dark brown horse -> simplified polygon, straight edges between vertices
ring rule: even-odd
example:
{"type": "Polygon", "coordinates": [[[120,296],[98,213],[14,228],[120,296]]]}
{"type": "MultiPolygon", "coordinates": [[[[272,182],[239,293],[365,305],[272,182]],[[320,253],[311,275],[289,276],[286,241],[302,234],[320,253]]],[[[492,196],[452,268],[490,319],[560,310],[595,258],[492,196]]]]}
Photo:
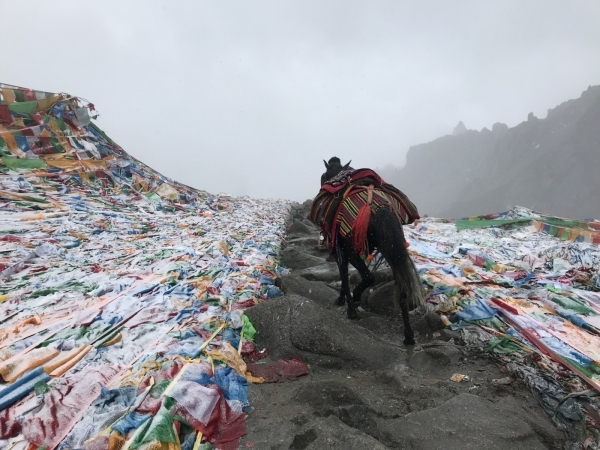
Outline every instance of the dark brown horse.
{"type": "MultiPolygon", "coordinates": [[[[415,341],[409,318],[409,304],[414,307],[424,304],[422,285],[416,268],[407,250],[402,226],[396,214],[389,208],[380,207],[370,217],[367,233],[368,249],[377,249],[391,267],[393,272],[395,283],[394,302],[397,313],[401,312],[404,325],[404,345],[414,345],[415,341]]],[[[363,259],[355,250],[352,240],[338,232],[335,238],[336,244],[334,250],[340,274],[342,284],[337,304],[341,306],[346,304],[348,318],[357,320],[358,316],[356,308],[361,302],[361,297],[365,290],[374,283],[374,276],[363,259]],[[348,263],[352,264],[361,275],[361,282],[350,292],[348,268],[348,263]]],[[[351,169],[348,164],[342,166],[340,159],[335,157],[324,163],[327,170],[321,177],[321,186],[344,170],[351,169]]]]}

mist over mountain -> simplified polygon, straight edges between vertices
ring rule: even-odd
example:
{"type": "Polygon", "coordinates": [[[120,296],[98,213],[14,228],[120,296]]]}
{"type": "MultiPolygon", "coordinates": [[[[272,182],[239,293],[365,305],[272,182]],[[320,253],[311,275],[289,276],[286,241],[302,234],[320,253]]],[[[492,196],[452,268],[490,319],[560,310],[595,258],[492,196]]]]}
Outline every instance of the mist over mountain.
{"type": "Polygon", "coordinates": [[[470,130],[460,121],[452,134],[437,139],[431,142],[410,147],[404,168],[394,168],[389,165],[380,170],[381,175],[406,193],[417,205],[421,214],[442,217],[462,217],[504,211],[516,205],[524,206],[544,213],[571,218],[600,218],[600,86],[590,86],[579,98],[567,101],[548,111],[547,118],[541,119],[530,113],[527,120],[512,128],[502,123],[494,123],[491,130],[484,128],[480,131],[470,130]]]}

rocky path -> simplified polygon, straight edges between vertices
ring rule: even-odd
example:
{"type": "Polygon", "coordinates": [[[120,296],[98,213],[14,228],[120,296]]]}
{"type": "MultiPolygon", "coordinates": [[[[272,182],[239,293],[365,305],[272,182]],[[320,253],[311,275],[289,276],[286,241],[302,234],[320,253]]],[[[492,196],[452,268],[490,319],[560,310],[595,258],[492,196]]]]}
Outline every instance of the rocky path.
{"type": "Polygon", "coordinates": [[[269,359],[300,357],[309,364],[310,374],[294,382],[254,385],[250,388],[250,400],[255,409],[248,419],[248,432],[240,448],[308,450],[365,449],[465,450],[470,449],[562,449],[564,442],[563,433],[556,428],[525,386],[507,376],[486,353],[463,345],[460,334],[446,330],[435,314],[412,318],[417,333],[417,346],[403,347],[401,322],[389,313],[390,273],[382,269],[377,276],[377,286],[370,295],[369,302],[376,313],[361,312],[359,321],[347,321],[344,308],[334,307],[339,277],[335,263],[327,261],[327,251],[317,246],[318,230],[304,219],[307,205],[297,205],[283,261],[293,272],[280,280],[285,296],[259,305],[246,312],[259,331],[256,343],[269,349],[269,359]],[[455,374],[468,375],[468,381],[456,382],[449,380],[455,374]]]}

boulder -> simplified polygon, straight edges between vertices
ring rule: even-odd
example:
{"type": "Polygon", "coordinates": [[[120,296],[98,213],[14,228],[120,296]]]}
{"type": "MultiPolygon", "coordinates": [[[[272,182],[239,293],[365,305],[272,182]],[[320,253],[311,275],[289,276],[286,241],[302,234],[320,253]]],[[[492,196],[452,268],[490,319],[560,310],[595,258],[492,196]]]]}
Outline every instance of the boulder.
{"type": "Polygon", "coordinates": [[[380,425],[401,447],[417,450],[477,450],[486,448],[498,450],[541,450],[546,448],[540,441],[534,431],[514,408],[506,407],[501,403],[493,403],[481,397],[463,392],[437,407],[409,414],[401,419],[386,421],[380,425]]]}
{"type": "Polygon", "coordinates": [[[299,275],[310,281],[320,281],[328,283],[331,282],[339,281],[340,277],[338,267],[335,262],[325,262],[319,265],[308,268],[299,272],[299,275]]]}
{"type": "Polygon", "coordinates": [[[288,358],[299,355],[308,362],[320,360],[315,355],[325,356],[340,361],[353,367],[366,368],[373,370],[393,366],[404,359],[400,348],[376,339],[370,332],[353,324],[337,312],[326,310],[310,299],[293,294],[256,305],[245,312],[259,331],[256,340],[259,345],[268,348],[271,355],[276,358],[288,358]]]}
{"type": "Polygon", "coordinates": [[[368,296],[366,295],[362,296],[366,298],[371,312],[381,315],[389,316],[397,314],[394,305],[394,280],[386,283],[376,286],[368,296]]]}
{"type": "Polygon", "coordinates": [[[354,428],[350,427],[334,416],[328,417],[313,421],[305,426],[306,431],[297,434],[289,448],[291,450],[320,450],[324,449],[333,450],[385,450],[388,448],[374,438],[354,428]]]}
{"type": "Polygon", "coordinates": [[[458,363],[460,358],[463,354],[459,348],[454,345],[441,341],[434,341],[423,345],[422,345],[425,353],[430,357],[437,361],[441,365],[452,365],[458,363]]]}
{"type": "Polygon", "coordinates": [[[288,234],[291,236],[295,235],[298,236],[305,236],[309,235],[314,236],[315,242],[318,236],[318,228],[309,225],[302,221],[298,220],[294,220],[289,229],[288,230],[288,234]]]}
{"type": "Polygon", "coordinates": [[[282,259],[284,266],[289,268],[293,270],[299,270],[317,266],[325,264],[325,259],[317,256],[310,255],[294,247],[288,247],[282,251],[282,259]]]}
{"type": "Polygon", "coordinates": [[[332,309],[339,295],[339,292],[334,290],[324,283],[319,281],[310,281],[298,275],[290,275],[281,277],[281,288],[284,294],[297,294],[310,299],[314,301],[326,309],[332,309]]]}

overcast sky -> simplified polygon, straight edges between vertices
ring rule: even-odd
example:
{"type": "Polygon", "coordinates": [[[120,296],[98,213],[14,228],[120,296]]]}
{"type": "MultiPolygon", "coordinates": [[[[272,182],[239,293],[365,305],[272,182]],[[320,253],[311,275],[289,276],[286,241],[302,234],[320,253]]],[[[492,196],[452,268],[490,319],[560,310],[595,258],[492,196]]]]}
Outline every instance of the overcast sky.
{"type": "Polygon", "coordinates": [[[490,128],[497,120],[513,126],[525,120],[529,111],[545,118],[547,109],[577,96],[591,84],[600,84],[600,1],[534,1],[281,1],[60,1],[44,2],[0,0],[2,23],[0,82],[84,97],[96,105],[101,115],[98,125],[131,154],[166,175],[203,190],[259,197],[283,197],[302,201],[317,194],[324,159],[336,155],[357,167],[381,167],[387,164],[402,165],[409,147],[450,133],[460,119],[471,129],[490,128]]]}

